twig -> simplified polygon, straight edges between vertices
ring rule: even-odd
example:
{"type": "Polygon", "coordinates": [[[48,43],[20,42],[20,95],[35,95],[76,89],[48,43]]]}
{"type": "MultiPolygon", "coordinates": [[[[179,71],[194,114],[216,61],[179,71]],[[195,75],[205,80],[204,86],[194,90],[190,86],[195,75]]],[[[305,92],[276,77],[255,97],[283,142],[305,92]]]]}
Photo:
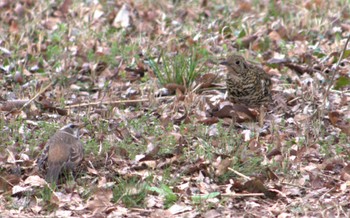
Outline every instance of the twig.
{"type": "Polygon", "coordinates": [[[251,178],[233,169],[229,167],[228,169],[236,174],[240,176],[246,180],[248,181],[252,179],[251,178]]]}
{"type": "Polygon", "coordinates": [[[234,193],[230,194],[221,194],[222,197],[252,197],[261,196],[265,196],[265,194],[263,193],[255,193],[239,194],[234,193]]]}
{"type": "Polygon", "coordinates": [[[323,103],[325,106],[326,98],[328,97],[330,89],[332,86],[334,82],[335,76],[340,64],[341,60],[342,60],[348,44],[350,40],[350,35],[349,35],[343,49],[339,59],[338,60],[338,61],[335,67],[332,71],[332,76],[330,82],[324,95],[324,99],[323,103]]]}
{"type": "MultiPolygon", "coordinates": [[[[18,111],[19,112],[21,111],[26,107],[39,96],[47,90],[53,83],[52,80],[48,85],[41,90],[33,97],[24,104],[18,111]]],[[[12,110],[8,112],[5,116],[6,116],[14,111],[12,110]]]]}
{"type": "Polygon", "coordinates": [[[8,184],[13,187],[14,186],[16,185],[14,184],[13,184],[8,180],[4,177],[0,175],[0,178],[8,184]]]}
{"type": "Polygon", "coordinates": [[[304,186],[302,186],[298,185],[285,182],[281,182],[282,185],[285,185],[295,187],[299,187],[297,188],[310,190],[312,189],[304,186]]]}
{"type": "MultiPolygon", "coordinates": [[[[66,106],[65,105],[65,109],[69,109],[78,107],[91,106],[100,105],[105,104],[103,105],[117,104],[130,103],[147,102],[150,100],[148,99],[135,99],[133,100],[127,100],[109,101],[103,101],[95,102],[85,103],[77,104],[66,106]]],[[[155,99],[161,100],[165,99],[169,99],[175,96],[166,96],[162,97],[159,97],[155,99]]]]}
{"type": "Polygon", "coordinates": [[[20,111],[22,110],[27,106],[33,101],[40,95],[46,91],[53,83],[52,80],[48,85],[41,90],[32,98],[23,105],[21,109],[20,107],[20,111]]]}

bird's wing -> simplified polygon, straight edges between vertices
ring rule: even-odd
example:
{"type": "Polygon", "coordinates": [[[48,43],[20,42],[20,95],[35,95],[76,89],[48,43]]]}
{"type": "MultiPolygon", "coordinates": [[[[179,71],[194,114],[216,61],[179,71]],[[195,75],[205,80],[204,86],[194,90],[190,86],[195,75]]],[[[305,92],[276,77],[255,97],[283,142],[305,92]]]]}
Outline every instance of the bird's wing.
{"type": "Polygon", "coordinates": [[[49,147],[48,143],[47,143],[42,152],[39,158],[38,158],[36,162],[40,170],[42,170],[43,169],[46,162],[47,162],[48,156],[49,147]]]}
{"type": "Polygon", "coordinates": [[[70,154],[67,167],[72,168],[76,167],[81,161],[82,161],[84,152],[83,149],[83,145],[77,138],[77,141],[73,144],[72,145],[70,149],[70,154]]]}

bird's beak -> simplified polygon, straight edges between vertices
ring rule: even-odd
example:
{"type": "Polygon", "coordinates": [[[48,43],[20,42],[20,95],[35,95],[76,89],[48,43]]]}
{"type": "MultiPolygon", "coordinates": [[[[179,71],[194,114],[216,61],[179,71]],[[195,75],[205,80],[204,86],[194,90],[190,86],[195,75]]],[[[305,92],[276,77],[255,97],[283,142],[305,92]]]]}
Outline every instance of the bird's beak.
{"type": "Polygon", "coordinates": [[[85,126],[84,123],[78,123],[76,124],[80,130],[82,128],[85,126]]]}
{"type": "Polygon", "coordinates": [[[218,64],[222,65],[229,65],[227,61],[223,61],[218,64]]]}

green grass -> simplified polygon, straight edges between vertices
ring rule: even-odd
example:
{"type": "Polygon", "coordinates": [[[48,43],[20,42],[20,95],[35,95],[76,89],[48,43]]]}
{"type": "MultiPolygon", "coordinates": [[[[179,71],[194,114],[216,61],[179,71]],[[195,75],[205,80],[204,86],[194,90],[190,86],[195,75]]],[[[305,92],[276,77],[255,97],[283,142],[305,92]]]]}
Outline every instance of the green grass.
{"type": "Polygon", "coordinates": [[[162,55],[160,59],[161,63],[158,62],[158,60],[149,60],[150,67],[151,67],[159,80],[160,84],[164,85],[172,83],[182,85],[186,88],[190,88],[192,84],[200,75],[205,73],[208,69],[205,68],[204,63],[206,56],[206,52],[203,50],[196,50],[196,47],[186,52],[180,52],[172,56],[170,56],[166,53],[162,55]]]}
{"type": "Polygon", "coordinates": [[[134,178],[125,179],[121,179],[121,178],[117,180],[117,184],[113,189],[113,197],[112,201],[115,203],[122,203],[128,208],[138,208],[143,207],[145,203],[144,201],[147,195],[147,183],[141,182],[140,182],[139,178],[133,177],[134,178]]]}
{"type": "Polygon", "coordinates": [[[163,196],[164,200],[164,205],[165,209],[166,209],[173,205],[178,199],[177,195],[174,193],[170,187],[164,184],[162,184],[158,187],[154,187],[156,186],[146,188],[150,191],[151,191],[155,192],[160,195],[163,196]]]}
{"type": "MultiPolygon", "coordinates": [[[[120,100],[128,85],[143,92],[137,98],[153,97],[159,86],[154,81],[163,86],[172,83],[180,84],[188,91],[183,99],[172,98],[140,103],[136,106],[118,105],[102,105],[70,109],[68,116],[59,116],[34,108],[34,116],[27,109],[21,114],[3,116],[0,120],[0,151],[6,154],[10,150],[18,160],[22,153],[29,155],[30,161],[18,162],[23,180],[33,171],[29,166],[40,153],[39,145],[46,142],[52,134],[68,122],[82,120],[88,133],[82,136],[87,161],[97,168],[98,176],[82,170],[75,181],[69,174],[62,178],[63,185],[50,189],[46,187],[35,189],[25,197],[36,199],[39,206],[44,206],[43,214],[48,214],[56,209],[55,204],[50,202],[54,191],[63,192],[71,189],[82,198],[84,203],[95,194],[91,191],[107,178],[109,187],[113,189],[113,203],[118,206],[146,208],[146,197],[162,197],[164,210],[186,199],[197,212],[204,213],[209,209],[227,206],[240,200],[221,197],[216,204],[209,201],[218,197],[223,189],[211,190],[206,194],[195,195],[192,188],[178,193],[178,186],[187,182],[194,186],[201,178],[198,174],[204,175],[205,182],[225,186],[242,179],[230,170],[219,176],[215,175],[215,164],[227,157],[234,159],[230,167],[248,176],[261,175],[266,166],[262,166],[264,155],[281,144],[281,159],[267,163],[282,179],[289,180],[305,176],[298,166],[310,164],[306,158],[296,163],[290,160],[291,147],[299,149],[321,146],[316,152],[324,159],[338,155],[349,161],[349,137],[338,130],[329,130],[325,128],[324,116],[315,116],[306,122],[301,120],[296,126],[283,120],[272,127],[271,137],[258,136],[252,129],[251,141],[244,141],[241,128],[224,125],[222,120],[211,126],[198,123],[198,101],[216,95],[202,90],[191,93],[197,78],[206,73],[221,73],[211,61],[232,52],[243,53],[251,58],[262,55],[266,51],[285,55],[297,61],[301,60],[301,49],[307,48],[306,52],[323,61],[335,48],[339,49],[344,35],[337,33],[332,37],[333,23],[328,21],[331,14],[338,14],[348,4],[345,0],[320,7],[303,9],[304,5],[299,1],[270,2],[263,6],[260,1],[253,0],[251,11],[241,13],[237,12],[241,1],[208,1],[208,6],[202,7],[202,1],[172,1],[138,0],[131,4],[134,25],[127,29],[113,27],[111,23],[120,4],[113,5],[112,1],[100,1],[103,17],[95,21],[91,11],[97,9],[77,1],[70,6],[70,11],[54,31],[37,25],[51,16],[63,1],[53,4],[46,0],[39,6],[35,3],[27,9],[38,14],[36,20],[30,20],[28,15],[18,19],[19,33],[10,33],[8,23],[1,21],[4,34],[0,36],[2,42],[1,46],[12,51],[11,57],[1,54],[0,61],[5,66],[13,66],[10,72],[1,74],[2,98],[12,92],[18,99],[31,97],[38,93],[38,87],[50,80],[56,83],[42,95],[60,107],[64,107],[73,95],[82,102],[105,100],[120,100]],[[160,151],[149,160],[157,164],[168,161],[168,165],[153,169],[147,165],[143,171],[135,170],[141,163],[135,163],[136,155],[147,154],[148,145],[160,146],[160,151]],[[173,118],[179,103],[188,109],[190,122],[163,124],[163,114],[173,118]],[[278,21],[288,30],[288,38],[275,42],[270,38],[269,33],[278,21]],[[129,72],[125,71],[125,67],[137,68],[139,63],[147,63],[145,76],[135,81],[128,81],[129,72]],[[93,69],[81,74],[81,66],[86,63],[92,66],[102,63],[107,66],[105,73],[119,72],[111,79],[93,69]],[[17,70],[27,77],[25,82],[36,82],[26,88],[12,80],[17,70]],[[243,47],[241,42],[243,38],[258,33],[257,46],[243,47]],[[189,176],[180,170],[204,162],[204,167],[189,176]],[[255,136],[262,149],[257,151],[249,148],[255,136]],[[142,23],[158,27],[148,32],[140,29],[142,23]],[[169,160],[180,147],[182,152],[173,163],[169,160]],[[310,44],[301,45],[293,40],[298,37],[310,44]],[[40,66],[37,72],[25,72],[32,66],[40,66]],[[153,20],[142,20],[153,13],[159,13],[153,20]],[[72,84],[80,86],[84,90],[69,90],[72,84]],[[210,128],[217,128],[218,135],[209,135],[210,128]],[[294,6],[287,12],[280,10],[281,4],[287,7],[294,6]],[[126,155],[117,153],[110,157],[113,151],[125,151],[126,155]],[[37,122],[38,126],[30,125],[26,120],[37,122]],[[86,7],[84,13],[80,14],[80,7],[86,7]],[[101,88],[100,79],[106,79],[101,88]],[[115,113],[116,106],[122,113],[115,113]],[[118,131],[127,133],[121,137],[118,131]],[[101,109],[107,112],[100,113],[96,109],[101,109]],[[192,39],[199,34],[197,41],[192,39]],[[105,53],[98,52],[101,47],[105,53]],[[192,93],[196,99],[192,102],[192,93]],[[81,76],[89,79],[80,80],[81,76]]],[[[291,72],[289,68],[276,64],[269,66],[280,73],[281,77],[274,75],[277,86],[288,81],[291,72]]],[[[301,109],[309,103],[317,104],[317,96],[307,90],[300,96],[301,109]]],[[[13,196],[9,193],[2,193],[9,208],[20,208],[13,203],[22,196],[13,196]]],[[[350,84],[347,76],[337,79],[337,89],[342,90],[350,84]]],[[[290,210],[299,215],[311,209],[295,205],[290,210]]],[[[7,162],[0,169],[3,174],[12,171],[7,162]]],[[[297,115],[299,111],[288,112],[288,118],[297,115]]],[[[299,88],[293,82],[286,88],[299,88]]],[[[0,11],[13,10],[13,5],[0,11]]],[[[322,89],[319,84],[314,88],[322,89]]],[[[12,13],[16,20],[16,13],[12,13]]],[[[334,57],[333,64],[338,57],[334,57]]]]}

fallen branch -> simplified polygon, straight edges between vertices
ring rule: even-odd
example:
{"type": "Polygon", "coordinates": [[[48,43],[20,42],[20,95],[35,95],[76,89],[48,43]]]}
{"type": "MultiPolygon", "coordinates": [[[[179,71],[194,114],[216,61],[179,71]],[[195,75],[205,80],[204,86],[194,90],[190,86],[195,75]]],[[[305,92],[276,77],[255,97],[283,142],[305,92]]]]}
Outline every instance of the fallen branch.
{"type": "Polygon", "coordinates": [[[252,197],[261,196],[265,196],[265,194],[263,193],[253,193],[241,194],[234,193],[230,194],[221,194],[222,197],[252,197]]]}
{"type": "Polygon", "coordinates": [[[326,100],[328,98],[329,92],[331,88],[333,85],[335,78],[335,76],[339,67],[340,63],[343,58],[345,52],[348,44],[350,40],[350,35],[349,35],[342,51],[339,59],[338,60],[336,65],[335,68],[332,69],[332,76],[326,91],[324,95],[323,103],[325,106],[326,100]]]}
{"type": "Polygon", "coordinates": [[[248,181],[252,179],[251,178],[233,169],[229,167],[228,169],[236,174],[240,176],[246,180],[248,181]]]}
{"type": "MultiPolygon", "coordinates": [[[[53,82],[51,82],[41,90],[33,97],[24,104],[18,111],[19,112],[21,111],[26,107],[32,102],[39,96],[43,93],[50,87],[52,86],[53,82]]],[[[14,109],[10,111],[4,116],[6,116],[11,113],[15,110],[17,109],[14,109]]]]}
{"type": "MultiPolygon", "coordinates": [[[[108,105],[119,104],[132,103],[147,102],[151,100],[149,99],[135,99],[131,100],[126,100],[108,101],[101,101],[97,102],[83,103],[78,104],[70,105],[64,107],[65,109],[69,109],[73,108],[89,106],[102,105],[108,105]]],[[[166,96],[162,97],[154,98],[158,100],[169,99],[175,96],[166,96]]]]}

